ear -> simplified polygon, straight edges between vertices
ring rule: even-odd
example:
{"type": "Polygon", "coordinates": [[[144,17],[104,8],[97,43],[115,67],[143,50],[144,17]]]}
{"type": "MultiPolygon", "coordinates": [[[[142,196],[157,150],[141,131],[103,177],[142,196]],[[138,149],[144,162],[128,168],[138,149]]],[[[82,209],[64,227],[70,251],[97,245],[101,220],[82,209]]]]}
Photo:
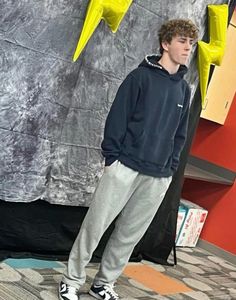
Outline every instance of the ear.
{"type": "Polygon", "coordinates": [[[163,49],[168,52],[168,49],[169,43],[165,41],[161,43],[163,49]]]}

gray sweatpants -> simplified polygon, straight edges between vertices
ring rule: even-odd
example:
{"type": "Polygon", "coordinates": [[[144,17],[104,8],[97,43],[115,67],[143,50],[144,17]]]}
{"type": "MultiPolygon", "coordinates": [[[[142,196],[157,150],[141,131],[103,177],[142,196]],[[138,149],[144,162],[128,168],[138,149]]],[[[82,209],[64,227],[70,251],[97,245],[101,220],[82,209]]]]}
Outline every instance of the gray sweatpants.
{"type": "Polygon", "coordinates": [[[92,255],[105,231],[115,218],[119,215],[116,221],[115,227],[106,245],[103,255],[99,270],[94,280],[95,284],[113,283],[120,276],[130,257],[135,246],[142,237],[153,219],[162,201],[170,183],[172,177],[164,178],[157,178],[141,174],[125,166],[120,161],[115,161],[111,166],[106,167],[94,194],[94,198],[86,215],[78,235],[75,241],[70,254],[68,262],[68,266],[63,275],[62,281],[78,289],[85,281],[86,277],[85,268],[91,259],[92,255]]]}

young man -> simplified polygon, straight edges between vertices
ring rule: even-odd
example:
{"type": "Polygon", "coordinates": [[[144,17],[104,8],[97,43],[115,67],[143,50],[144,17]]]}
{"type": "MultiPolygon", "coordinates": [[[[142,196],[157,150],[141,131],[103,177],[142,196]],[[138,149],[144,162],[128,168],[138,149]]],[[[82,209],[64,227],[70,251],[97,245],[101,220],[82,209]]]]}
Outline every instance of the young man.
{"type": "Polygon", "coordinates": [[[107,243],[98,272],[89,293],[97,299],[114,300],[120,299],[113,289],[114,284],[126,265],[135,246],[142,237],[150,224],[158,209],[170,184],[172,177],[178,166],[180,156],[186,137],[190,95],[190,90],[183,77],[187,71],[186,63],[191,52],[193,42],[197,37],[197,27],[189,20],[178,19],[169,21],[160,28],[159,35],[161,56],[154,55],[146,56],[143,62],[125,78],[118,91],[107,118],[105,126],[104,139],[102,143],[102,152],[105,158],[105,169],[95,192],[93,200],[71,251],[67,267],[59,287],[59,300],[79,300],[78,292],[86,277],[85,269],[104,232],[117,216],[115,228],[107,243]]]}

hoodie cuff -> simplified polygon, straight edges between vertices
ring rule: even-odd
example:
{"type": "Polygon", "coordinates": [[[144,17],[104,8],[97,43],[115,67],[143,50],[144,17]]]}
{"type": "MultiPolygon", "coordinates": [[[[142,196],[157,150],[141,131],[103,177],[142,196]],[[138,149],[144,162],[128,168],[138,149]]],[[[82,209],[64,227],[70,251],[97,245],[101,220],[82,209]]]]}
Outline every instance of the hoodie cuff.
{"type": "Polygon", "coordinates": [[[174,174],[177,170],[179,168],[177,167],[179,166],[172,166],[171,169],[174,174]]]}
{"type": "Polygon", "coordinates": [[[110,166],[114,161],[118,159],[118,157],[116,157],[112,156],[114,157],[105,158],[105,166],[110,166]]]}

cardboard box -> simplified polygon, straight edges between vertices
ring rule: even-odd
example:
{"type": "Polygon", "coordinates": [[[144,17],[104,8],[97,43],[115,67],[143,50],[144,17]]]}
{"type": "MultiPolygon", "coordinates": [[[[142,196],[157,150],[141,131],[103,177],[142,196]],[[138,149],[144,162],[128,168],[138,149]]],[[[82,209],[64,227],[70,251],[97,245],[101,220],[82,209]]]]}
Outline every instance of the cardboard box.
{"type": "Polygon", "coordinates": [[[181,205],[180,204],[178,211],[177,221],[176,232],[176,237],[175,241],[177,241],[180,231],[180,229],[181,229],[184,222],[185,217],[186,213],[186,209],[181,205]]]}
{"type": "Polygon", "coordinates": [[[195,247],[196,245],[202,229],[208,213],[205,209],[196,204],[184,199],[181,199],[180,203],[182,207],[186,210],[186,213],[184,221],[177,238],[176,245],[177,246],[195,247]]]}

